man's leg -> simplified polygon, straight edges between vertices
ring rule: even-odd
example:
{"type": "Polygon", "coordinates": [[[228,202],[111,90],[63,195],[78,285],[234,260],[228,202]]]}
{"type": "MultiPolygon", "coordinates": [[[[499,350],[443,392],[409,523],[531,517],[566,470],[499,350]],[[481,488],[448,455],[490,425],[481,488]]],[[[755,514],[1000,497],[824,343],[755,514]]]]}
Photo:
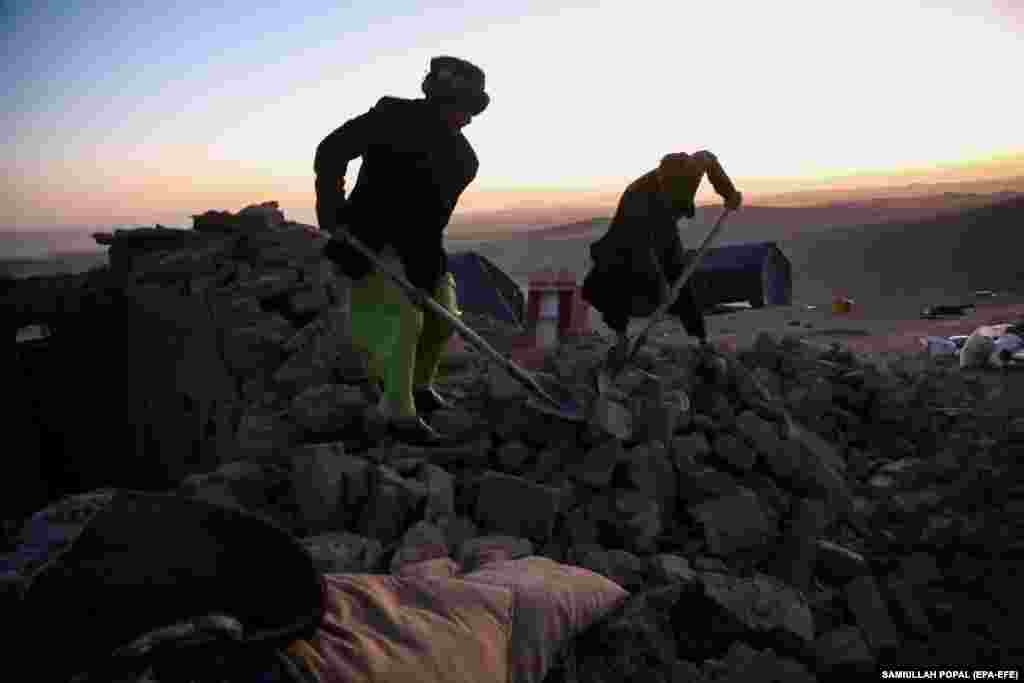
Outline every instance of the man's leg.
{"type": "MultiPolygon", "coordinates": [[[[413,379],[414,395],[418,405],[425,409],[443,407],[446,403],[432,390],[442,353],[455,330],[451,324],[438,316],[429,313],[424,316],[423,329],[418,341],[413,379]]],[[[445,273],[433,295],[434,300],[457,316],[461,315],[457,303],[457,289],[455,279],[451,273],[445,273]]]]}
{"type": "Polygon", "coordinates": [[[423,327],[423,314],[391,280],[377,270],[352,286],[352,333],[354,341],[370,353],[370,374],[382,382],[386,404],[392,416],[400,418],[416,417],[417,413],[412,395],[413,374],[417,344],[423,327]]]}

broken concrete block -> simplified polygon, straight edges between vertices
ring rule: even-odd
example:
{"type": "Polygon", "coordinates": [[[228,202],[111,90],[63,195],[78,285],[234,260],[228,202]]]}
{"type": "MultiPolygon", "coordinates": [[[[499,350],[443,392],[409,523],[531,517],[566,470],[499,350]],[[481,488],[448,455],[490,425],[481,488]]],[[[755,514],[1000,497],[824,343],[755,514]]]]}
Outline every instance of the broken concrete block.
{"type": "Polygon", "coordinates": [[[776,424],[764,420],[751,411],[744,411],[737,417],[736,430],[753,446],[757,453],[765,459],[770,461],[781,446],[782,439],[776,424]]]}
{"type": "Polygon", "coordinates": [[[576,546],[598,544],[599,534],[596,522],[590,518],[584,505],[571,510],[566,516],[563,527],[563,537],[568,541],[568,545],[576,546]]]}
{"type": "Polygon", "coordinates": [[[237,460],[263,461],[274,460],[294,441],[297,435],[296,427],[285,411],[266,412],[252,410],[243,414],[239,422],[237,437],[237,460]]]}
{"type": "Polygon", "coordinates": [[[469,518],[460,516],[446,518],[440,521],[439,525],[444,533],[450,553],[453,557],[457,556],[459,548],[468,540],[476,537],[478,533],[478,529],[475,523],[469,518]]]}
{"type": "Polygon", "coordinates": [[[476,518],[482,525],[500,533],[542,541],[546,541],[551,536],[556,518],[562,507],[562,492],[558,489],[539,485],[522,478],[493,472],[487,472],[480,478],[479,493],[476,506],[476,518]]]}
{"type": "Polygon", "coordinates": [[[527,460],[533,456],[533,452],[527,445],[520,441],[513,441],[502,444],[498,449],[497,454],[497,459],[503,469],[512,472],[520,472],[527,460]]]}
{"type": "Polygon", "coordinates": [[[817,461],[824,464],[840,473],[845,471],[846,463],[839,453],[836,447],[811,430],[796,424],[788,435],[789,439],[801,443],[810,455],[817,461]]]}
{"type": "Polygon", "coordinates": [[[572,467],[570,474],[574,479],[594,488],[601,489],[609,486],[616,465],[624,455],[622,443],[616,439],[611,439],[589,451],[582,462],[572,467]]]}
{"type": "Polygon", "coordinates": [[[398,549],[392,557],[390,567],[391,573],[397,573],[406,565],[444,557],[448,557],[448,547],[443,531],[435,525],[425,521],[421,521],[409,528],[400,541],[398,549]]]}
{"type": "Polygon", "coordinates": [[[775,525],[771,523],[756,495],[748,490],[742,489],[734,494],[695,505],[690,508],[690,514],[703,525],[706,541],[711,552],[720,556],[726,556],[739,551],[762,546],[774,537],[777,532],[775,525]]]}
{"type": "Polygon", "coordinates": [[[410,509],[408,498],[403,493],[399,486],[392,484],[380,484],[375,490],[373,495],[364,508],[360,528],[363,534],[380,540],[385,543],[391,543],[400,537],[404,528],[410,509]]]}
{"type": "Polygon", "coordinates": [[[490,561],[513,560],[533,555],[535,551],[534,544],[528,539],[519,537],[495,535],[491,535],[468,539],[458,548],[455,557],[466,573],[490,561]]]}
{"type": "Polygon", "coordinates": [[[427,521],[436,523],[445,518],[454,516],[455,512],[454,493],[454,478],[444,469],[436,465],[427,463],[423,465],[416,476],[426,489],[426,504],[423,517],[427,521]]]}
{"type": "Polygon", "coordinates": [[[670,554],[658,554],[650,558],[651,572],[653,579],[660,583],[679,583],[692,586],[697,580],[697,574],[691,567],[687,559],[678,555],[670,554]]]}
{"type": "Polygon", "coordinates": [[[300,290],[293,293],[289,298],[288,308],[292,314],[302,316],[315,314],[327,308],[330,303],[325,290],[323,286],[316,286],[309,288],[300,290]]]}
{"type": "Polygon", "coordinates": [[[537,483],[550,483],[553,477],[557,474],[564,463],[566,456],[565,451],[559,450],[555,448],[546,448],[536,455],[536,464],[526,476],[537,483]]]}
{"type": "Polygon", "coordinates": [[[844,588],[847,605],[865,635],[868,645],[876,652],[897,648],[901,645],[902,639],[890,617],[887,606],[877,587],[874,577],[868,575],[853,579],[844,588]]]}
{"type": "Polygon", "coordinates": [[[817,570],[823,579],[834,584],[843,584],[851,580],[868,574],[870,569],[863,555],[852,550],[824,539],[818,539],[817,544],[817,570]]]}
{"type": "Polygon", "coordinates": [[[917,552],[902,559],[900,567],[901,580],[912,586],[925,585],[942,580],[942,576],[934,556],[923,552],[917,552]]]}
{"type": "Polygon", "coordinates": [[[361,415],[367,404],[364,394],[359,387],[340,385],[324,384],[307,388],[293,398],[289,413],[296,423],[309,431],[318,432],[342,430],[354,423],[361,415]]]}
{"type": "Polygon", "coordinates": [[[736,479],[726,473],[710,467],[697,465],[694,469],[680,470],[679,477],[678,497],[682,504],[695,504],[710,499],[718,498],[737,493],[740,489],[740,484],[736,479]]]}
{"type": "Polygon", "coordinates": [[[674,519],[678,489],[678,482],[674,467],[667,454],[667,449],[661,441],[643,444],[623,453],[620,462],[624,465],[627,479],[635,489],[658,502],[664,517],[664,522],[674,519]]]}
{"type": "Polygon", "coordinates": [[[933,635],[933,628],[926,611],[921,602],[915,594],[914,586],[900,579],[888,581],[886,588],[886,594],[896,607],[897,618],[914,634],[921,637],[927,637],[933,635]]]}
{"type": "Polygon", "coordinates": [[[681,396],[677,391],[671,398],[667,395],[660,379],[653,377],[643,383],[632,395],[630,403],[633,438],[640,442],[657,441],[668,443],[679,426],[680,416],[684,411],[689,412],[689,400],[683,392],[681,396]]]}
{"type": "Polygon", "coordinates": [[[791,585],[805,592],[810,586],[817,559],[818,543],[827,525],[827,510],[824,501],[805,499],[798,502],[784,542],[780,558],[781,562],[780,567],[784,569],[781,577],[788,580],[791,585]]]}
{"type": "Polygon", "coordinates": [[[332,532],[301,539],[301,543],[310,553],[319,571],[326,574],[335,573],[360,573],[375,572],[384,552],[383,545],[377,540],[345,532],[332,532]]]}
{"type": "Polygon", "coordinates": [[[714,454],[732,467],[743,472],[751,470],[757,462],[757,453],[738,438],[730,434],[723,433],[716,436],[713,445],[714,454]]]}
{"type": "Polygon", "coordinates": [[[710,443],[705,435],[701,431],[693,434],[675,437],[671,442],[671,452],[673,460],[678,470],[688,469],[697,463],[701,463],[713,452],[710,443]]]}
{"type": "Polygon", "coordinates": [[[487,392],[490,399],[499,401],[514,400],[525,400],[530,396],[530,392],[505,369],[495,364],[490,364],[487,371],[487,392]]]}
{"type": "Polygon", "coordinates": [[[443,436],[455,439],[465,438],[477,434],[486,427],[477,417],[464,410],[458,408],[437,410],[429,416],[429,424],[443,436]]]}
{"type": "Polygon", "coordinates": [[[580,566],[603,576],[623,587],[627,590],[640,590],[644,585],[648,568],[647,564],[643,559],[622,550],[608,550],[597,547],[590,548],[582,547],[576,552],[576,562],[580,566]]]}
{"type": "Polygon", "coordinates": [[[537,419],[535,413],[528,409],[522,401],[502,401],[492,405],[489,417],[489,421],[493,427],[494,433],[501,441],[525,440],[532,430],[536,428],[537,419]]]}
{"type": "Polygon", "coordinates": [[[592,408],[593,412],[590,421],[592,425],[606,433],[620,440],[628,440],[632,435],[632,417],[630,411],[625,405],[604,397],[597,397],[592,408]]]}
{"type": "Polygon", "coordinates": [[[626,549],[643,554],[649,554],[655,551],[655,541],[662,531],[662,515],[659,503],[640,491],[621,489],[614,492],[612,502],[614,517],[613,523],[619,541],[626,549]]]}
{"type": "Polygon", "coordinates": [[[801,471],[806,458],[803,446],[795,441],[783,440],[772,453],[763,455],[764,461],[775,476],[786,482],[792,481],[801,471]]]}
{"type": "Polygon", "coordinates": [[[285,489],[292,495],[290,478],[285,468],[266,464],[240,461],[223,464],[213,472],[192,475],[186,478],[179,487],[179,492],[188,497],[211,502],[239,506],[252,511],[261,511],[275,503],[285,489]]]}
{"type": "Polygon", "coordinates": [[[800,663],[795,660],[781,657],[775,654],[774,650],[770,649],[759,651],[743,642],[734,642],[722,660],[712,660],[706,664],[706,669],[717,680],[740,681],[784,681],[788,683],[816,683],[817,679],[800,663]]]}
{"type": "Polygon", "coordinates": [[[819,672],[823,674],[851,674],[876,675],[876,659],[867,644],[859,628],[855,626],[844,626],[820,635],[813,644],[813,653],[819,672]]]}
{"type": "Polygon", "coordinates": [[[347,457],[341,444],[324,444],[308,446],[294,451],[292,457],[292,484],[302,515],[302,520],[307,527],[313,529],[322,529],[337,522],[336,514],[342,501],[346,483],[345,479],[346,473],[345,461],[347,457]]]}
{"type": "Polygon", "coordinates": [[[813,616],[803,597],[794,589],[766,575],[757,574],[749,578],[735,577],[723,574],[707,572],[699,575],[699,580],[703,588],[704,596],[715,604],[733,621],[756,633],[780,633],[795,638],[797,642],[808,644],[813,641],[815,634],[813,616]]]}

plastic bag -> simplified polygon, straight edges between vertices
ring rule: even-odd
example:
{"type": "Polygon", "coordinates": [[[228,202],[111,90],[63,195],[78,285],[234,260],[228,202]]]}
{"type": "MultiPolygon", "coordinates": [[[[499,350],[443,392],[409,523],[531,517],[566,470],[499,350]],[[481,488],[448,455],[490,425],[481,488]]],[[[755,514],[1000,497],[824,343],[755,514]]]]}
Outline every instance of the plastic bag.
{"type": "Polygon", "coordinates": [[[1009,363],[1013,357],[1013,354],[1024,349],[1024,338],[1015,334],[1006,334],[995,340],[992,351],[989,357],[989,363],[996,367],[1003,367],[1009,363]]]}

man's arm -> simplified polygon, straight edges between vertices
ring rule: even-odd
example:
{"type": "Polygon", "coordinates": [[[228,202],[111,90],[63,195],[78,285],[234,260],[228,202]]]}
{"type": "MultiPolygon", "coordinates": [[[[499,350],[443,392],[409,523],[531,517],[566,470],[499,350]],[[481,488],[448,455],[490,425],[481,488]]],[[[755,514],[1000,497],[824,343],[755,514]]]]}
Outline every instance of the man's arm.
{"type": "Polygon", "coordinates": [[[350,120],[332,132],[320,142],[316,150],[314,161],[317,220],[321,229],[332,233],[336,227],[337,211],[345,202],[345,178],[348,162],[363,155],[374,137],[379,117],[375,107],[367,112],[350,120]]]}
{"type": "Polygon", "coordinates": [[[715,190],[725,201],[726,208],[733,210],[738,209],[742,203],[742,194],[737,190],[715,155],[708,151],[702,150],[692,155],[706,174],[715,190]]]}

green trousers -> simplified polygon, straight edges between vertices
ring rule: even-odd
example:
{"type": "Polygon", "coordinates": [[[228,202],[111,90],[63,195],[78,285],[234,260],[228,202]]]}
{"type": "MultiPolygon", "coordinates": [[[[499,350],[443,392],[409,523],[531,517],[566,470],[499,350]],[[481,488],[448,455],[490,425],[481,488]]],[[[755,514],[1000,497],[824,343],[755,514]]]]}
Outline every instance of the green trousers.
{"type": "MultiPolygon", "coordinates": [[[[355,343],[369,352],[371,376],[382,383],[387,406],[394,417],[413,417],[417,415],[413,397],[413,389],[430,385],[434,382],[442,353],[455,329],[448,322],[429,312],[422,311],[385,275],[376,270],[364,279],[353,283],[351,303],[352,315],[352,332],[355,343]]],[[[462,315],[457,306],[455,278],[447,272],[431,297],[455,315],[462,315]]],[[[393,268],[399,263],[392,258],[390,264],[393,268]]]]}

